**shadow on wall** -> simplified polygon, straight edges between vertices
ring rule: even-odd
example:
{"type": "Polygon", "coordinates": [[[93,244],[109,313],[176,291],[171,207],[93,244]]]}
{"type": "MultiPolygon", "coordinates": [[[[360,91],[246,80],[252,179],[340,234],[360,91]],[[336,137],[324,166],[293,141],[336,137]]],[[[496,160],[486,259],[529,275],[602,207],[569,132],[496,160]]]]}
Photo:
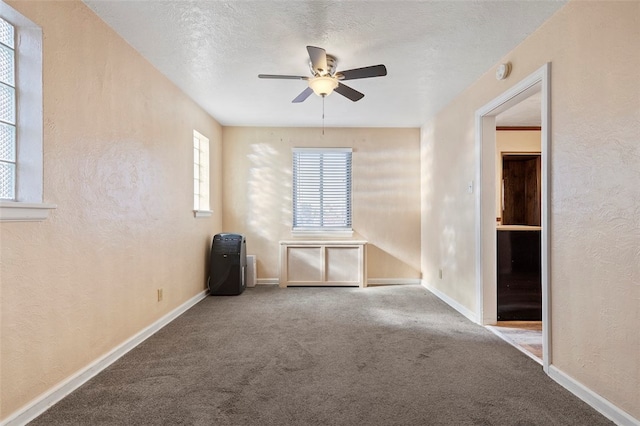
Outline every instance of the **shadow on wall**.
{"type": "Polygon", "coordinates": [[[224,225],[226,229],[246,233],[248,253],[257,255],[259,278],[277,278],[279,265],[279,240],[292,238],[292,192],[291,148],[295,146],[336,146],[353,148],[353,185],[352,190],[354,239],[366,239],[373,247],[375,263],[369,263],[368,276],[374,278],[420,278],[420,166],[418,134],[410,129],[397,130],[389,129],[339,129],[330,139],[324,139],[310,131],[295,129],[272,130],[228,129],[229,141],[225,155],[226,161],[235,161],[238,165],[236,170],[227,169],[224,173],[224,225]]]}
{"type": "Polygon", "coordinates": [[[368,278],[407,278],[416,279],[420,278],[420,271],[403,259],[399,258],[393,254],[383,250],[375,244],[367,244],[368,278]],[[406,271],[401,275],[394,271],[406,271]]]}
{"type": "Polygon", "coordinates": [[[396,278],[403,277],[420,278],[420,185],[419,174],[420,160],[414,146],[387,147],[368,149],[354,149],[353,160],[353,221],[355,231],[369,242],[368,257],[368,276],[374,278],[396,278]],[[401,275],[397,271],[404,271],[401,275]]]}
{"type": "Polygon", "coordinates": [[[476,199],[479,184],[476,180],[474,116],[467,120],[450,123],[452,127],[463,129],[458,140],[449,140],[449,144],[434,144],[440,136],[440,126],[427,125],[422,129],[421,152],[422,235],[423,265],[424,280],[459,300],[463,300],[466,306],[473,306],[475,278],[475,251],[476,233],[475,229],[476,199]],[[438,276],[442,269],[442,277],[438,276]]]}
{"type": "Polygon", "coordinates": [[[247,193],[247,225],[253,237],[261,240],[252,243],[262,246],[266,243],[271,243],[280,239],[280,226],[291,226],[284,219],[291,216],[291,170],[285,170],[276,166],[283,163],[282,157],[283,153],[275,149],[271,144],[265,143],[249,144],[250,151],[247,157],[250,162],[247,193]],[[274,223],[274,218],[278,218],[280,223],[274,223]],[[283,192],[289,195],[283,198],[283,192]]]}
{"type": "MultiPolygon", "coordinates": [[[[247,246],[248,254],[257,254],[257,276],[263,278],[275,278],[277,274],[272,267],[279,264],[279,247],[278,243],[284,232],[290,228],[291,206],[291,168],[282,167],[290,161],[284,157],[288,154],[287,150],[278,149],[273,143],[260,142],[248,144],[246,157],[249,162],[246,178],[246,183],[239,183],[234,187],[239,188],[246,186],[246,205],[243,201],[238,204],[233,201],[235,221],[247,234],[247,246]]],[[[244,194],[235,194],[230,200],[236,200],[244,194]]],[[[244,181],[245,177],[238,177],[244,181]]]]}

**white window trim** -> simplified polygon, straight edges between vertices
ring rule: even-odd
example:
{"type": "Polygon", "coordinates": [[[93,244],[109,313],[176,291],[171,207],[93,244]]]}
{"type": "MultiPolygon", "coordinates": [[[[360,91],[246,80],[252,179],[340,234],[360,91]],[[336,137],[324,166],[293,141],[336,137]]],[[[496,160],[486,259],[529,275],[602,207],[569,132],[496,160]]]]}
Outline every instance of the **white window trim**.
{"type": "Polygon", "coordinates": [[[338,229],[323,229],[319,230],[313,229],[296,228],[292,228],[291,232],[292,236],[299,237],[305,237],[318,238],[324,236],[329,236],[339,238],[348,238],[353,237],[354,233],[352,228],[338,229]]]}
{"type": "Polygon", "coordinates": [[[0,16],[15,27],[16,41],[16,94],[17,104],[16,117],[17,147],[16,170],[16,201],[0,201],[0,222],[11,221],[42,221],[47,219],[49,213],[56,205],[43,202],[43,157],[42,50],[42,29],[5,3],[0,1],[0,16]]]}
{"type": "Polygon", "coordinates": [[[55,204],[15,202],[13,201],[0,201],[0,222],[30,222],[47,220],[50,210],[58,208],[55,204]]]}
{"type": "MultiPolygon", "coordinates": [[[[335,228],[325,228],[305,227],[301,226],[295,227],[292,226],[291,231],[291,235],[297,237],[310,237],[321,238],[325,236],[333,238],[349,238],[353,236],[353,227],[335,228]]],[[[317,152],[321,153],[326,152],[347,152],[354,153],[352,148],[337,147],[329,148],[318,148],[296,147],[292,149],[292,155],[296,152],[317,152]]],[[[353,201],[351,198],[351,221],[353,221],[353,201]]],[[[351,175],[351,183],[353,186],[353,179],[351,175]]],[[[351,190],[351,197],[353,197],[352,188],[351,190]]],[[[353,162],[352,164],[352,171],[353,169],[353,162]]]]}
{"type": "Polygon", "coordinates": [[[194,210],[194,217],[197,218],[211,217],[213,213],[213,211],[211,210],[194,210]]]}

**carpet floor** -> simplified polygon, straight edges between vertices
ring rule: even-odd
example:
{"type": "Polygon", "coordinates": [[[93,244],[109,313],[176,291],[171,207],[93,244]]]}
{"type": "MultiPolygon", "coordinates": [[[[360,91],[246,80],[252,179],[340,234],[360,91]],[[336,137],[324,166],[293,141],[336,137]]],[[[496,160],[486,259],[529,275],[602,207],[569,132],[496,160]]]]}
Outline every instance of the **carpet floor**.
{"type": "Polygon", "coordinates": [[[208,297],[30,423],[34,425],[374,425],[608,425],[612,423],[545,375],[540,365],[486,329],[467,320],[420,286],[392,286],[360,288],[279,288],[275,286],[257,286],[238,296],[208,297]]]}

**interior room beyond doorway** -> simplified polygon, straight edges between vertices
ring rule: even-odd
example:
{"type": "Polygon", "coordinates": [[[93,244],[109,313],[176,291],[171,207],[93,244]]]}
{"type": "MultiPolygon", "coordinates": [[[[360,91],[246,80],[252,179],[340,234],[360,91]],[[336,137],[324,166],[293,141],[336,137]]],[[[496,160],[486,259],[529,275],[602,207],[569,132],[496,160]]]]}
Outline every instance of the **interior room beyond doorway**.
{"type": "Polygon", "coordinates": [[[542,173],[542,116],[541,95],[538,91],[495,116],[495,198],[496,250],[495,254],[496,282],[496,322],[487,326],[490,330],[537,362],[543,365],[542,264],[542,173]]]}

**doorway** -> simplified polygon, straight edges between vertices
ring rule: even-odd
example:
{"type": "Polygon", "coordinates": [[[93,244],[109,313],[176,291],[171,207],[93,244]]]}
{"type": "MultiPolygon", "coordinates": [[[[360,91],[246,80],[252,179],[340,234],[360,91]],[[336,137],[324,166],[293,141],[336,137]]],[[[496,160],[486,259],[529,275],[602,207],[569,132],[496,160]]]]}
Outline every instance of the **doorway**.
{"type": "Polygon", "coordinates": [[[502,220],[501,212],[496,202],[498,195],[502,192],[496,174],[496,170],[498,159],[496,147],[496,129],[497,117],[517,105],[539,96],[538,104],[540,113],[540,161],[539,166],[540,220],[539,227],[540,243],[538,251],[540,262],[542,338],[542,367],[547,373],[551,360],[550,334],[549,271],[549,194],[548,187],[549,178],[550,64],[545,65],[476,112],[476,152],[478,189],[476,196],[476,281],[479,321],[482,325],[494,325],[498,322],[497,295],[497,280],[498,276],[497,259],[498,234],[496,225],[502,220]]]}

